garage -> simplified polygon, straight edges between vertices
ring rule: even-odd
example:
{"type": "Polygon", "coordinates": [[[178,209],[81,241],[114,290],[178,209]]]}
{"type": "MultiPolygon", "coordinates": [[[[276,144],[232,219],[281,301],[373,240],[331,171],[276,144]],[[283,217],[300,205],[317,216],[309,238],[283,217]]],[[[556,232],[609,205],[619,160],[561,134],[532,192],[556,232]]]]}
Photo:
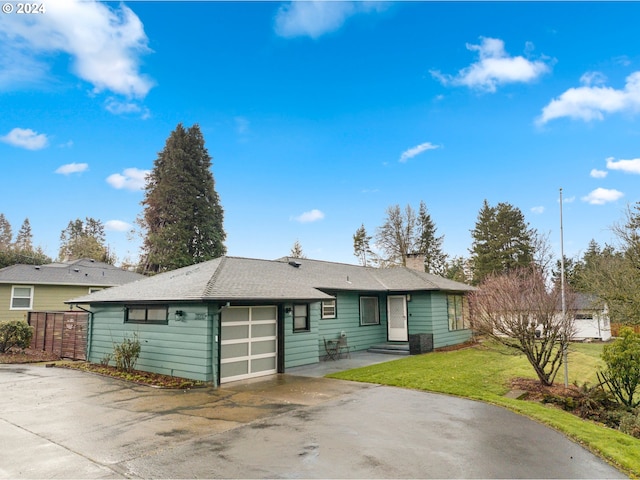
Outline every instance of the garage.
{"type": "Polygon", "coordinates": [[[220,378],[222,383],[277,373],[277,306],[235,306],[224,308],[221,313],[220,360],[220,378]]]}

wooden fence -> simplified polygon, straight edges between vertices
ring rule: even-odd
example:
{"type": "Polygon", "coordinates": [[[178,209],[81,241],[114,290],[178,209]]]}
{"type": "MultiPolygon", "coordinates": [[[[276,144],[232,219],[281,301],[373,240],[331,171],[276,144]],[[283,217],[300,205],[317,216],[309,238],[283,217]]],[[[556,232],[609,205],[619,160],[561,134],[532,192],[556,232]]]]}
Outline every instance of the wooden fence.
{"type": "Polygon", "coordinates": [[[625,325],[618,323],[611,323],[611,335],[614,337],[618,337],[620,329],[625,326],[633,329],[635,333],[639,333],[640,335],[640,325],[625,325]]]}
{"type": "Polygon", "coordinates": [[[88,313],[82,312],[29,312],[28,323],[34,327],[34,331],[30,348],[54,353],[60,357],[79,360],[86,360],[88,319],[88,313]]]}

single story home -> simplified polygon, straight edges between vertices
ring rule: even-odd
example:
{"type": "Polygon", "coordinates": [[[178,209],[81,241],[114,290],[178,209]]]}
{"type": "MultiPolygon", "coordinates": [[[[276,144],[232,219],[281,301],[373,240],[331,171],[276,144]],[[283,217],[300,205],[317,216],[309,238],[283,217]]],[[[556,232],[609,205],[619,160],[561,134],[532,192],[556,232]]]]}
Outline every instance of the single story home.
{"type": "Polygon", "coordinates": [[[351,351],[364,350],[381,342],[406,343],[412,333],[432,334],[434,348],[463,343],[471,338],[465,294],[475,287],[405,267],[383,269],[297,258],[266,260],[226,256],[70,300],[69,304],[88,304],[90,312],[88,361],[99,363],[113,352],[113,345],[137,335],[142,346],[136,369],[211,382],[215,384],[276,373],[283,373],[287,368],[320,362],[325,356],[324,340],[346,335],[351,351]]]}
{"type": "Polygon", "coordinates": [[[29,312],[36,311],[59,311],[68,310],[69,306],[65,304],[66,300],[95,291],[123,284],[144,278],[143,275],[90,259],[85,258],[64,262],[58,262],[42,265],[33,265],[17,264],[0,269],[0,321],[11,320],[22,320],[27,321],[29,312]]]}

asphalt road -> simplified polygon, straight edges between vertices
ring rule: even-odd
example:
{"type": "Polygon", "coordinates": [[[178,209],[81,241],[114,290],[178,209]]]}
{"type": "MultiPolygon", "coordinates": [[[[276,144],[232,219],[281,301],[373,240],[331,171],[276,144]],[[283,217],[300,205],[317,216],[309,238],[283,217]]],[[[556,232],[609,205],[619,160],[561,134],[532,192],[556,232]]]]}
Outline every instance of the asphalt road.
{"type": "Polygon", "coordinates": [[[183,391],[160,390],[75,371],[37,366],[0,366],[0,478],[458,478],[626,478],[615,469],[555,431],[502,408],[457,398],[401,389],[318,378],[281,375],[258,381],[232,383],[220,389],[208,388],[183,391]]]}

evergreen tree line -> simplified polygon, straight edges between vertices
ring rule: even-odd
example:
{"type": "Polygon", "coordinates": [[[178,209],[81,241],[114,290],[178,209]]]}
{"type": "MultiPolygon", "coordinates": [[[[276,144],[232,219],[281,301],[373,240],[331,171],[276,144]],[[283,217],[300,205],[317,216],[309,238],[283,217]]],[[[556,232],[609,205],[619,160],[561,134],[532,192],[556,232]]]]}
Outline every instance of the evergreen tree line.
{"type": "MultiPolygon", "coordinates": [[[[489,279],[525,268],[537,270],[551,289],[559,288],[561,276],[561,262],[553,258],[548,237],[530,226],[520,209],[504,201],[492,206],[485,200],[478,214],[474,227],[471,231],[472,241],[468,257],[449,257],[442,248],[444,236],[438,236],[436,227],[423,201],[416,212],[409,204],[403,209],[398,205],[388,207],[383,224],[376,228],[374,235],[369,235],[364,225],[360,226],[353,235],[354,254],[361,265],[377,267],[405,266],[409,254],[420,254],[424,260],[424,271],[474,285],[482,285],[489,279]]],[[[577,258],[564,258],[566,286],[572,291],[592,295],[597,305],[607,306],[612,321],[627,324],[640,324],[640,201],[627,209],[623,220],[612,228],[619,242],[617,247],[606,244],[602,246],[592,239],[586,251],[577,258]]]]}
{"type": "Polygon", "coordinates": [[[471,232],[473,240],[469,257],[450,257],[443,249],[444,235],[438,235],[436,226],[425,203],[421,201],[417,212],[409,204],[403,209],[398,205],[388,206],[383,224],[375,229],[375,235],[369,235],[364,225],[360,226],[353,236],[354,254],[362,265],[379,267],[406,266],[408,256],[417,254],[423,259],[425,272],[468,283],[479,284],[490,274],[509,271],[522,266],[531,265],[534,261],[537,246],[545,243],[543,237],[525,221],[524,216],[519,209],[507,203],[501,203],[491,207],[485,199],[474,228],[471,232]],[[372,239],[376,248],[372,248],[372,239]]]}

